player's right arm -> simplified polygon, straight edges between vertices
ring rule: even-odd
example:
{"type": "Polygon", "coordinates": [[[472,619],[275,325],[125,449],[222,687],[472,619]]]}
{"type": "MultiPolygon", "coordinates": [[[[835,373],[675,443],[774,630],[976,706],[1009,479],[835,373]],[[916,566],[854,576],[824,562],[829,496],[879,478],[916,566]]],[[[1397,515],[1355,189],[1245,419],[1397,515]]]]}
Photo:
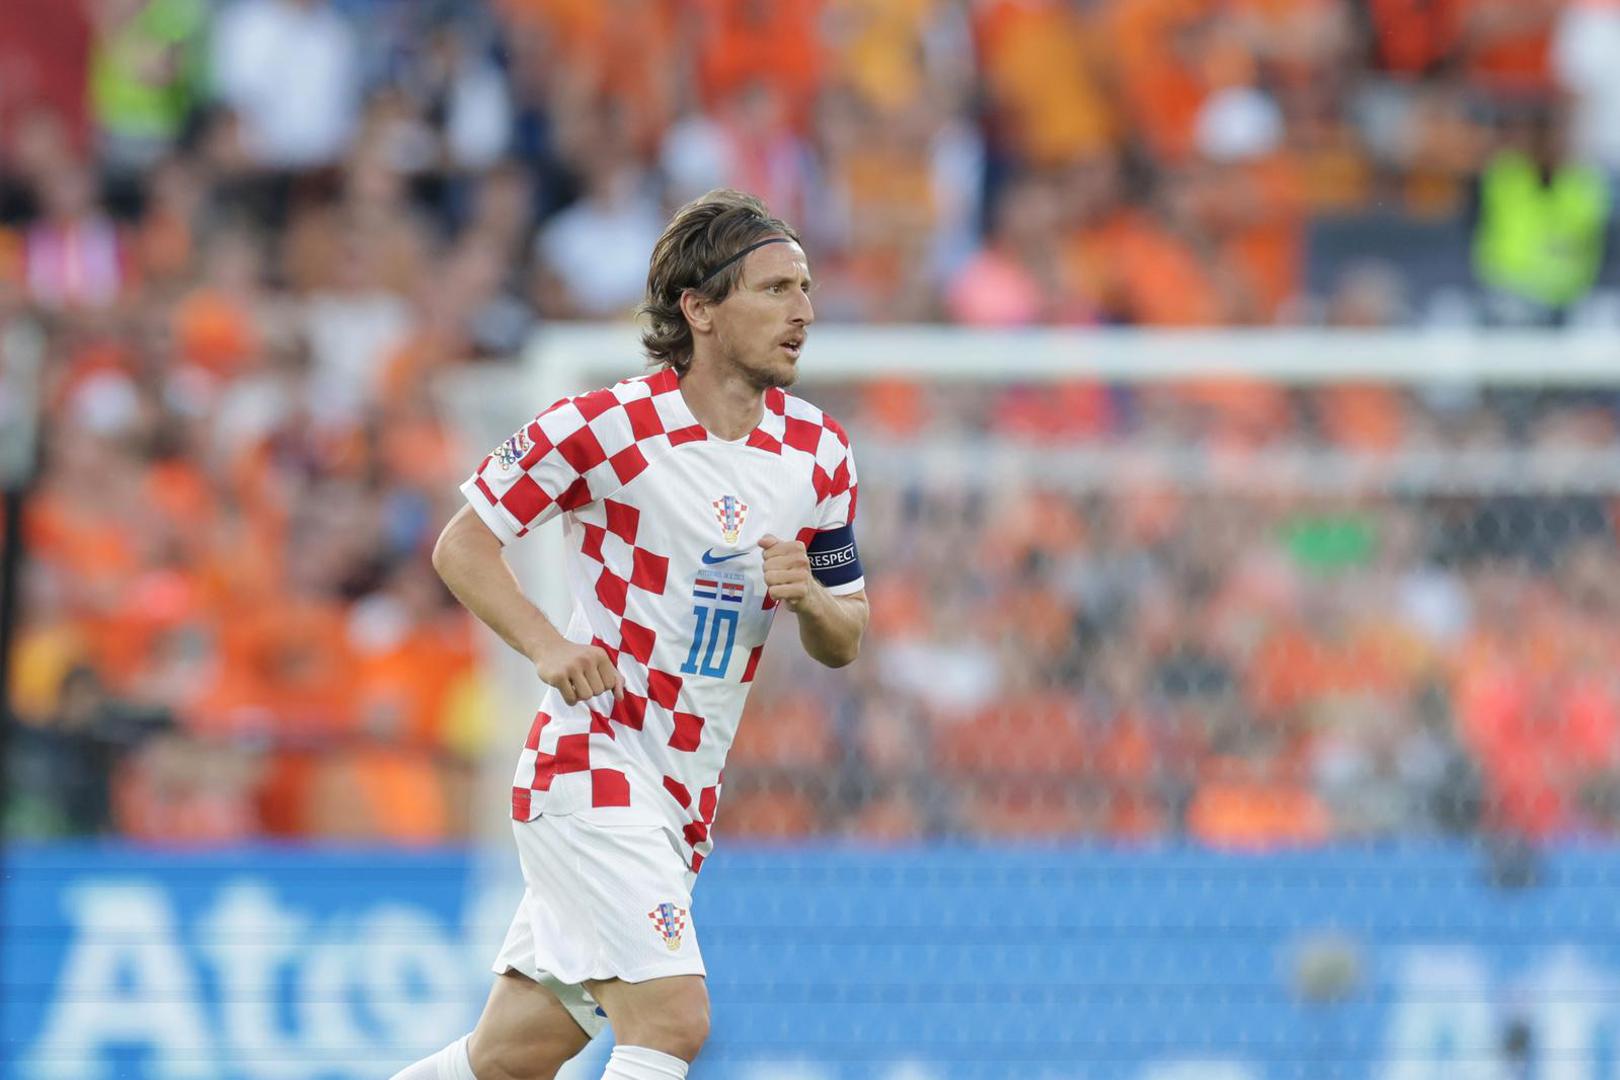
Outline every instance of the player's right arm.
{"type": "Polygon", "coordinates": [[[618,478],[580,407],[587,405],[592,416],[601,417],[613,400],[608,390],[556,402],[488,455],[460,488],[468,503],[448,523],[435,546],[432,564],[460,602],[533,664],[538,675],[571,705],[611,691],[617,696],[624,685],[611,659],[602,648],[569,642],[525,595],[503,555],[503,548],[561,513],[578,508],[611,492],[618,478]]]}
{"type": "Polygon", "coordinates": [[[507,644],[530,660],[541,680],[557,689],[569,705],[612,691],[618,697],[624,681],[603,649],[569,642],[525,595],[504,556],[502,540],[484,523],[471,505],[465,506],[450,520],[438,539],[432,555],[433,566],[452,593],[474,615],[497,633],[507,644]]]}

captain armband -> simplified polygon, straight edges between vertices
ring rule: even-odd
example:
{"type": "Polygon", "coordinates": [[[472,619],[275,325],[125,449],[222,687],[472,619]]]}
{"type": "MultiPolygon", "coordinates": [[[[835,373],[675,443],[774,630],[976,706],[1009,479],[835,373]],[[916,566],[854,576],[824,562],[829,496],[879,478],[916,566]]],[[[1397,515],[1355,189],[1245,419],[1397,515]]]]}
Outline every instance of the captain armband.
{"type": "Polygon", "coordinates": [[[847,524],[816,533],[806,547],[811,571],[816,580],[825,587],[836,587],[860,580],[863,575],[852,525],[847,524]]]}

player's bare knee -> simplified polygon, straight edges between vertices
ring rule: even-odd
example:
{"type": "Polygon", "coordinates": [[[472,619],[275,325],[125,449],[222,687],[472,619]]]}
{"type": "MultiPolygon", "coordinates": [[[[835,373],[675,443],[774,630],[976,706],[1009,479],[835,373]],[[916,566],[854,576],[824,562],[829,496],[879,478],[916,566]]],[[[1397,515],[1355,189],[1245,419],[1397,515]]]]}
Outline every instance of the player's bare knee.
{"type": "Polygon", "coordinates": [[[690,1062],[696,1059],[708,1037],[710,1025],[709,1007],[706,995],[693,995],[670,1003],[654,1014],[636,1018],[619,1039],[629,1045],[645,1046],[690,1062]]]}
{"type": "Polygon", "coordinates": [[[509,1040],[481,1038],[476,1031],[468,1043],[469,1060],[476,1080],[551,1080],[560,1068],[577,1050],[577,1046],[565,1046],[545,1041],[516,1042],[509,1040]]]}
{"type": "Polygon", "coordinates": [[[585,1033],[565,1030],[559,1025],[538,1025],[528,1028],[506,1027],[488,1028],[481,1022],[467,1041],[467,1056],[477,1080],[551,1080],[568,1060],[586,1047],[585,1033]]]}
{"type": "Polygon", "coordinates": [[[497,976],[483,1014],[466,1044],[474,1075],[480,1080],[551,1080],[562,1065],[585,1046],[589,1038],[569,1014],[554,993],[515,971],[497,976]]]}
{"type": "Polygon", "coordinates": [[[689,1062],[695,1061],[708,1037],[709,1031],[708,1017],[704,1014],[701,1018],[692,1016],[683,1022],[672,1018],[661,1023],[657,1031],[646,1045],[689,1062]]]}

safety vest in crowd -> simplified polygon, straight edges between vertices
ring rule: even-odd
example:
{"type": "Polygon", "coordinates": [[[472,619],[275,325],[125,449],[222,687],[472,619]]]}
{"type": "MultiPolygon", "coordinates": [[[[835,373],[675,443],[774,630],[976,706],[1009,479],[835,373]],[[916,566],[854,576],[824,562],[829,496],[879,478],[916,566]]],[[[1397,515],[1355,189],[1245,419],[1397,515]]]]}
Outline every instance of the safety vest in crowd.
{"type": "Polygon", "coordinates": [[[197,40],[207,18],[207,8],[197,0],[149,0],[132,16],[103,34],[90,60],[90,94],[97,120],[104,129],[122,136],[169,139],[177,135],[193,103],[196,85],[200,80],[197,40]],[[169,69],[156,65],[167,49],[173,51],[169,69]]]}
{"type": "Polygon", "coordinates": [[[1508,152],[1498,155],[1482,176],[1480,217],[1474,245],[1475,272],[1485,284],[1552,308],[1567,308],[1585,297],[1596,282],[1603,261],[1605,233],[1610,215],[1610,196],[1601,173],[1582,166],[1565,166],[1555,171],[1549,184],[1543,184],[1541,172],[1527,154],[1508,152]]]}

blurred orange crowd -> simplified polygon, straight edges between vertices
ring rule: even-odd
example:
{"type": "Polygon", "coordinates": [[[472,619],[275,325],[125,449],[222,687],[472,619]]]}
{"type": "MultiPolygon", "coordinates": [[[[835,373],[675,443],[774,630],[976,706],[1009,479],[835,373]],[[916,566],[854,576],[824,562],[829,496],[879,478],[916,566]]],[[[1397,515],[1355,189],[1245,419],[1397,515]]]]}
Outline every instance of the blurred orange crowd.
{"type": "MultiPolygon", "coordinates": [[[[1399,278],[1362,268],[1315,290],[1304,271],[1313,220],[1376,211],[1416,221],[1457,220],[1516,107],[1553,102],[1583,158],[1620,165],[1601,120],[1620,98],[1580,45],[1620,30],[1620,6],[1606,0],[780,0],[507,0],[448,6],[420,0],[17,0],[0,26],[0,327],[35,320],[46,329],[41,469],[28,503],[8,829],[27,837],[102,832],[171,843],[282,836],[433,842],[466,833],[470,783],[495,725],[472,626],[435,580],[425,556],[480,448],[461,445],[444,417],[439,381],[473,365],[509,370],[531,331],[551,320],[626,317],[640,298],[648,250],[671,209],[714,185],[749,188],[805,230],[824,320],[1020,325],[1387,324],[1413,320],[1399,278]]],[[[740,747],[726,831],[770,835],[833,829],[874,836],[956,833],[1317,837],[1356,829],[1322,786],[1339,733],[1316,715],[1355,686],[1398,717],[1357,768],[1394,768],[1392,747],[1417,738],[1448,763],[1481,762],[1502,827],[1554,833],[1595,817],[1585,791],[1614,727],[1610,699],[1577,678],[1583,590],[1554,575],[1447,569],[1480,612],[1460,638],[1409,644],[1410,627],[1369,631],[1349,589],[1318,613],[1316,578],[1270,579],[1251,563],[1303,509],[1268,501],[1236,522],[1224,559],[1193,549],[1231,509],[1186,499],[1059,498],[1015,479],[984,505],[869,485],[878,645],[850,691],[790,665],[764,686],[740,747]],[[1527,765],[1521,751],[1549,700],[1582,724],[1577,764],[1527,765]],[[1067,593],[1107,567],[1158,581],[1110,621],[1067,593]],[[1549,619],[1557,657],[1480,663],[1531,609],[1549,619]],[[958,666],[963,702],[993,685],[994,701],[944,706],[893,673],[958,666]],[[1205,654],[1220,693],[1170,691],[1172,658],[1205,654]],[[1064,542],[1004,545],[1008,515],[1064,542]],[[964,575],[965,551],[991,560],[964,575]]],[[[1290,394],[1278,387],[1181,388],[1144,427],[1125,389],[1076,384],[1046,396],[1006,387],[971,423],[920,383],[869,384],[842,409],[859,441],[986,429],[998,439],[1148,445],[1178,408],[1220,418],[1189,445],[1266,444],[1302,431],[1290,394]]],[[[1312,407],[1311,430],[1348,451],[1385,451],[1422,440],[1439,421],[1393,391],[1342,387],[1312,407]]],[[[1450,504],[1380,500],[1360,511],[1380,536],[1444,517],[1450,504]]],[[[1378,580],[1387,588],[1430,565],[1414,546],[1378,580]]]]}
{"type": "Polygon", "coordinates": [[[802,663],[767,671],[728,768],[727,811],[746,828],[787,836],[829,829],[878,838],[948,835],[1162,842],[1182,837],[1243,851],[1345,840],[1497,834],[1540,840],[1614,837],[1620,830],[1620,681],[1613,674],[1620,600],[1614,539],[1620,510],[1612,485],[1576,491],[1494,477],[1474,484],[1378,482],[1376,469],[1351,486],[1242,479],[1263,458],[1314,449],[1324,472],[1438,451],[1459,467],[1505,453],[1521,454],[1520,468],[1548,453],[1606,454],[1620,423],[1613,394],[1512,392],[1445,403],[1368,387],[1252,391],[1272,401],[1271,421],[1233,449],[1234,409],[1192,386],[1107,387],[1113,418],[1086,431],[1031,433],[1004,426],[1006,393],[932,395],[924,410],[936,431],[1032,448],[1035,458],[975,479],[893,468],[863,486],[863,532],[874,610],[871,656],[850,688],[802,663]],[[1405,433],[1379,450],[1322,425],[1338,398],[1377,394],[1405,433]],[[1076,449],[1107,453],[1113,476],[1063,482],[1057,463],[1076,449]],[[1187,454],[1227,463],[1187,472],[1187,454]]]}

